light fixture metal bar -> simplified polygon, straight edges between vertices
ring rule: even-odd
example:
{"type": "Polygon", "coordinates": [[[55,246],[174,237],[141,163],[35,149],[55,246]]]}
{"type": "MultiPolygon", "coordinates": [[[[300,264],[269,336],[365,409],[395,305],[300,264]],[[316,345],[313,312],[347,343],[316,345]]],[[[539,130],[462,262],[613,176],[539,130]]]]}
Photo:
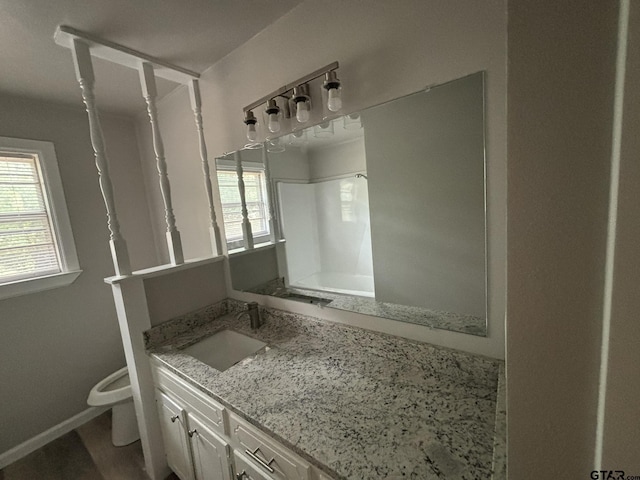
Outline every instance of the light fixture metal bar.
{"type": "Polygon", "coordinates": [[[196,72],[167,62],[144,53],[98,37],[68,26],[59,25],[54,35],[54,39],[57,44],[67,48],[73,49],[73,41],[77,39],[88,45],[92,56],[113,62],[133,69],[138,70],[141,63],[153,63],[155,76],[179,83],[187,83],[191,80],[200,78],[200,74],[196,72]]]}
{"type": "Polygon", "coordinates": [[[282,87],[252,103],[244,107],[243,111],[246,112],[252,110],[271,99],[278,96],[281,96],[295,87],[320,77],[329,71],[335,70],[339,67],[339,63],[335,61],[300,78],[282,87]]]}
{"type": "Polygon", "coordinates": [[[283,86],[277,90],[263,97],[249,105],[244,107],[243,111],[246,112],[254,109],[260,105],[275,97],[283,95],[287,92],[287,87],[283,86]]]}
{"type": "Polygon", "coordinates": [[[329,71],[335,70],[339,67],[339,63],[336,61],[321,68],[293,82],[286,86],[286,90],[290,90],[294,87],[308,82],[317,78],[323,75],[329,71]]]}

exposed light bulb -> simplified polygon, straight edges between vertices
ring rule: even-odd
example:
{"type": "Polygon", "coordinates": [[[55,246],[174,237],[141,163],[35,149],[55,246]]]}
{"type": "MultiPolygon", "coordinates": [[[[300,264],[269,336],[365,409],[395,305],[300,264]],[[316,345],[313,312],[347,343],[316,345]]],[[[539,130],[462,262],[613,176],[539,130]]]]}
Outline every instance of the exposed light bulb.
{"type": "Polygon", "coordinates": [[[337,88],[330,88],[328,91],[328,96],[327,107],[330,111],[335,112],[339,111],[342,107],[341,91],[337,88]]]}
{"type": "Polygon", "coordinates": [[[246,126],[246,135],[247,139],[251,142],[256,142],[257,136],[256,125],[257,121],[252,111],[248,109],[245,114],[244,122],[246,126]]]}
{"type": "Polygon", "coordinates": [[[277,113],[272,113],[268,115],[268,128],[270,132],[275,133],[280,131],[281,127],[278,117],[277,113]]]}
{"type": "Polygon", "coordinates": [[[341,89],[341,82],[337,77],[336,70],[325,72],[325,80],[323,84],[323,89],[326,90],[327,96],[327,107],[330,112],[337,112],[342,108],[341,89]]]}
{"type": "Polygon", "coordinates": [[[306,101],[301,101],[296,104],[296,118],[299,123],[304,123],[308,121],[310,117],[308,105],[306,101]]]}
{"type": "Polygon", "coordinates": [[[257,134],[256,127],[255,123],[251,123],[247,124],[246,136],[249,141],[254,142],[255,142],[257,138],[257,134]]]}

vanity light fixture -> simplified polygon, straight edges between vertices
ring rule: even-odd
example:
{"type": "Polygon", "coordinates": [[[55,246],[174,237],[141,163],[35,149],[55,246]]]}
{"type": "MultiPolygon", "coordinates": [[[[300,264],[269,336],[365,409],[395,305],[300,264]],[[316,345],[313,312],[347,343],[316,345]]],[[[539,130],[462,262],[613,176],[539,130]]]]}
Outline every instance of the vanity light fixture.
{"type": "Polygon", "coordinates": [[[332,118],[334,113],[342,109],[341,83],[337,76],[338,62],[334,62],[326,66],[298,79],[290,84],[284,86],[247,106],[243,109],[245,114],[244,122],[246,126],[246,135],[250,142],[255,143],[258,138],[258,132],[256,128],[257,120],[252,111],[261,105],[266,104],[265,113],[265,121],[268,133],[277,133],[283,130],[295,129],[294,123],[285,122],[283,129],[283,118],[289,119],[295,115],[297,123],[304,124],[311,119],[312,99],[317,97],[310,92],[310,85],[321,83],[315,81],[324,77],[320,90],[325,109],[323,119],[332,118]],[[278,105],[278,97],[285,100],[278,105]]]}

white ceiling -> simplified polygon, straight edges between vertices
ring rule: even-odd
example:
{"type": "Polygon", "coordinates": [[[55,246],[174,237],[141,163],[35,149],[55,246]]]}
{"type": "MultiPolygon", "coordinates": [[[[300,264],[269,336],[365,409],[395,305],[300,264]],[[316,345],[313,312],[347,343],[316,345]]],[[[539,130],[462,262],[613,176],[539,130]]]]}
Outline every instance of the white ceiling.
{"type": "MultiPolygon", "coordinates": [[[[58,24],[66,25],[143,52],[183,67],[201,72],[252,37],[303,0],[14,0],[0,0],[0,93],[23,96],[76,105],[81,105],[80,91],[74,75],[70,51],[53,43],[53,35],[58,24]]],[[[144,109],[137,72],[99,59],[94,59],[96,78],[96,97],[101,108],[110,112],[131,115],[144,109]]],[[[163,95],[175,88],[175,84],[158,78],[159,95],[163,95]]]]}

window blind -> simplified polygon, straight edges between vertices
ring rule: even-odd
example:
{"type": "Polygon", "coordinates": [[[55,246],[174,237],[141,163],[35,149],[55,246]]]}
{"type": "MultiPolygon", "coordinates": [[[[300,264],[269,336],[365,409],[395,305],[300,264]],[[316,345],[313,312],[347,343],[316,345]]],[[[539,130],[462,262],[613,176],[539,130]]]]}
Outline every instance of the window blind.
{"type": "Polygon", "coordinates": [[[4,153],[0,152],[0,283],[4,283],[61,272],[61,264],[48,206],[44,192],[43,183],[37,156],[4,153]]]}

